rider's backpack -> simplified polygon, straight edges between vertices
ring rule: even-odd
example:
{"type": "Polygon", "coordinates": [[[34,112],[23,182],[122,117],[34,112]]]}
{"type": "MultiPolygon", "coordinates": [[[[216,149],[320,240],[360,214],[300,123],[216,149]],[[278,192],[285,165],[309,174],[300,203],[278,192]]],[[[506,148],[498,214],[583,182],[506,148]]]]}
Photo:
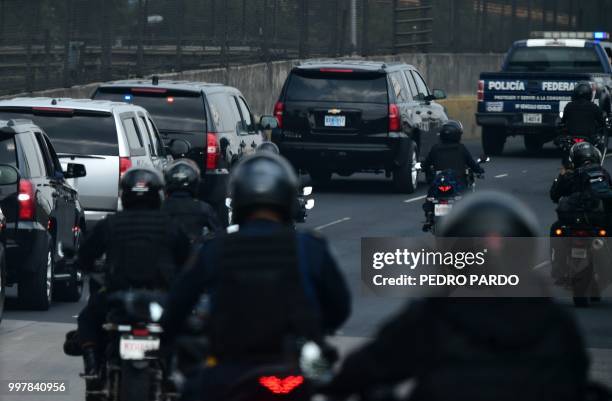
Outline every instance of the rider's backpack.
{"type": "Polygon", "coordinates": [[[579,168],[576,172],[581,189],[581,192],[590,197],[597,200],[601,200],[612,199],[612,189],[609,182],[608,176],[603,168],[598,165],[590,166],[579,168]]]}

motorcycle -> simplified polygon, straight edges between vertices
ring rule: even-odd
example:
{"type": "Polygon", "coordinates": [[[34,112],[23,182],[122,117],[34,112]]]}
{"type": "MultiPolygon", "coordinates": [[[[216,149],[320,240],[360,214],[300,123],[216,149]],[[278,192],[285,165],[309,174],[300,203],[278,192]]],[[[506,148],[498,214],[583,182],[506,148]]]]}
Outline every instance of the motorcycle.
{"type": "Polygon", "coordinates": [[[557,284],[572,292],[574,305],[580,307],[588,306],[591,301],[598,301],[601,297],[601,292],[612,280],[612,274],[607,267],[609,259],[612,255],[608,241],[608,230],[602,223],[595,224],[584,218],[576,216],[571,222],[553,226],[551,242],[551,259],[553,270],[553,278],[557,284]]]}
{"type": "MultiPolygon", "coordinates": [[[[433,205],[433,211],[430,217],[430,230],[435,236],[437,227],[439,224],[439,220],[443,218],[450,213],[455,203],[463,198],[463,194],[467,191],[471,192],[475,192],[475,173],[470,169],[466,169],[465,173],[466,179],[466,187],[463,191],[458,186],[456,175],[453,170],[436,171],[432,184],[432,188],[430,191],[430,196],[426,197],[427,201],[433,205]]],[[[483,156],[476,161],[480,165],[490,161],[489,157],[483,156]]]]}
{"type": "MultiPolygon", "coordinates": [[[[308,211],[313,209],[316,201],[312,198],[308,198],[312,195],[313,187],[309,186],[302,187],[302,192],[298,196],[296,200],[297,208],[296,214],[294,216],[294,223],[305,223],[308,215],[308,211]]],[[[234,224],[232,218],[232,198],[228,197],[225,201],[225,204],[229,212],[229,216],[230,226],[234,224]]]]}
{"type": "Polygon", "coordinates": [[[589,142],[602,152],[602,164],[606,156],[608,145],[608,133],[612,124],[612,120],[608,119],[606,121],[606,128],[604,128],[603,133],[593,138],[588,136],[577,134],[571,134],[562,126],[558,128],[559,134],[553,141],[556,146],[562,150],[562,164],[567,167],[569,166],[569,153],[571,149],[576,143],[589,142]]]}
{"type": "Polygon", "coordinates": [[[106,322],[103,326],[107,338],[106,347],[99,373],[94,376],[82,375],[86,382],[86,401],[163,401],[178,399],[178,394],[167,379],[165,364],[155,352],[159,350],[162,329],[158,322],[163,312],[160,294],[144,291],[127,291],[109,295],[109,313],[106,322]]]}

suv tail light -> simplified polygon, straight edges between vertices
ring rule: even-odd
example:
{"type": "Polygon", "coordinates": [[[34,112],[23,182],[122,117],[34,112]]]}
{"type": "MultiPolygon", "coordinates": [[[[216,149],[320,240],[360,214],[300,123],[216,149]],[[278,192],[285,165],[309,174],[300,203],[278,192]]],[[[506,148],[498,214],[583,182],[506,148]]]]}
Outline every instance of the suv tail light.
{"type": "Polygon", "coordinates": [[[33,220],[35,213],[35,197],[33,185],[31,181],[23,179],[19,180],[18,193],[19,219],[22,220],[33,220]]]}
{"type": "Polygon", "coordinates": [[[206,165],[206,169],[217,169],[220,155],[220,147],[217,139],[217,135],[212,132],[207,132],[206,165]]]}
{"type": "Polygon", "coordinates": [[[276,118],[278,124],[278,128],[282,128],[283,117],[284,109],[284,104],[279,101],[275,103],[274,110],[274,115],[276,118]]]}
{"type": "Polygon", "coordinates": [[[132,163],[129,157],[120,157],[119,160],[119,169],[120,177],[122,177],[128,169],[132,167],[132,163]]]}
{"type": "Polygon", "coordinates": [[[290,393],[304,383],[304,377],[300,375],[296,376],[290,376],[282,378],[275,376],[263,376],[259,377],[259,381],[260,385],[266,388],[274,394],[281,395],[285,395],[290,393]]]}
{"type": "Polygon", "coordinates": [[[397,105],[395,104],[390,104],[389,107],[389,131],[392,132],[396,132],[400,131],[401,127],[401,123],[399,109],[397,105]]]}
{"type": "Polygon", "coordinates": [[[477,99],[479,102],[484,100],[484,90],[485,84],[484,80],[479,80],[478,82],[477,99]]]}

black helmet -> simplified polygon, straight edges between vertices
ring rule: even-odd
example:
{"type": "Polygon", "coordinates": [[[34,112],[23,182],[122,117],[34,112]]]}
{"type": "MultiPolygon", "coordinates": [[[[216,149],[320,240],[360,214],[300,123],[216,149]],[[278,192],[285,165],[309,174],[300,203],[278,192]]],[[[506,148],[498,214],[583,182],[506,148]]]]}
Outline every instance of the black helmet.
{"type": "Polygon", "coordinates": [[[577,168],[583,166],[588,163],[595,164],[600,164],[602,157],[601,152],[594,146],[588,142],[581,142],[574,144],[570,150],[569,157],[570,162],[577,168]]]}
{"type": "Polygon", "coordinates": [[[530,209],[518,199],[508,194],[492,191],[481,191],[468,197],[457,205],[442,223],[438,233],[442,237],[453,237],[474,238],[494,236],[499,237],[536,237],[538,232],[537,219],[530,209]]]}
{"type": "Polygon", "coordinates": [[[460,121],[453,120],[449,120],[442,125],[440,132],[440,138],[443,142],[456,143],[460,142],[463,131],[463,127],[460,121]]]}
{"type": "Polygon", "coordinates": [[[281,156],[268,152],[259,152],[242,160],[232,171],[229,186],[232,199],[232,208],[234,220],[240,225],[248,215],[257,209],[266,208],[279,212],[286,222],[292,221],[293,209],[298,192],[298,179],[290,163],[281,156]]]}
{"type": "Polygon", "coordinates": [[[163,198],[164,180],[160,173],[155,170],[147,168],[130,168],[123,176],[120,183],[120,195],[122,203],[124,209],[156,209],[160,208],[163,198]]]}
{"type": "Polygon", "coordinates": [[[579,82],[575,87],[573,93],[573,100],[583,99],[584,100],[591,101],[593,96],[591,84],[587,82],[579,82]]]}
{"type": "Polygon", "coordinates": [[[270,152],[276,154],[280,154],[280,152],[278,146],[272,142],[266,141],[267,142],[262,142],[256,149],[257,152],[261,152],[263,151],[270,152]]]}
{"type": "Polygon", "coordinates": [[[179,159],[168,166],[165,170],[164,175],[166,183],[166,191],[169,193],[180,191],[185,191],[190,193],[194,196],[197,194],[200,182],[200,170],[195,162],[189,159],[179,159]]]}

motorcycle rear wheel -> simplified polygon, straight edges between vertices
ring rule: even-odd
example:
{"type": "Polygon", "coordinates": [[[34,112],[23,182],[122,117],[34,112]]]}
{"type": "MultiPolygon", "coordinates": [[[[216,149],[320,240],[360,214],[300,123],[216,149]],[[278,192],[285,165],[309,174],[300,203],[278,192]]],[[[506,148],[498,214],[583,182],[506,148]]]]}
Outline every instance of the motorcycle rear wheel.
{"type": "Polygon", "coordinates": [[[121,381],[120,386],[119,401],[149,401],[149,397],[151,388],[151,373],[148,366],[143,368],[137,368],[129,361],[123,361],[121,367],[121,381]]]}

